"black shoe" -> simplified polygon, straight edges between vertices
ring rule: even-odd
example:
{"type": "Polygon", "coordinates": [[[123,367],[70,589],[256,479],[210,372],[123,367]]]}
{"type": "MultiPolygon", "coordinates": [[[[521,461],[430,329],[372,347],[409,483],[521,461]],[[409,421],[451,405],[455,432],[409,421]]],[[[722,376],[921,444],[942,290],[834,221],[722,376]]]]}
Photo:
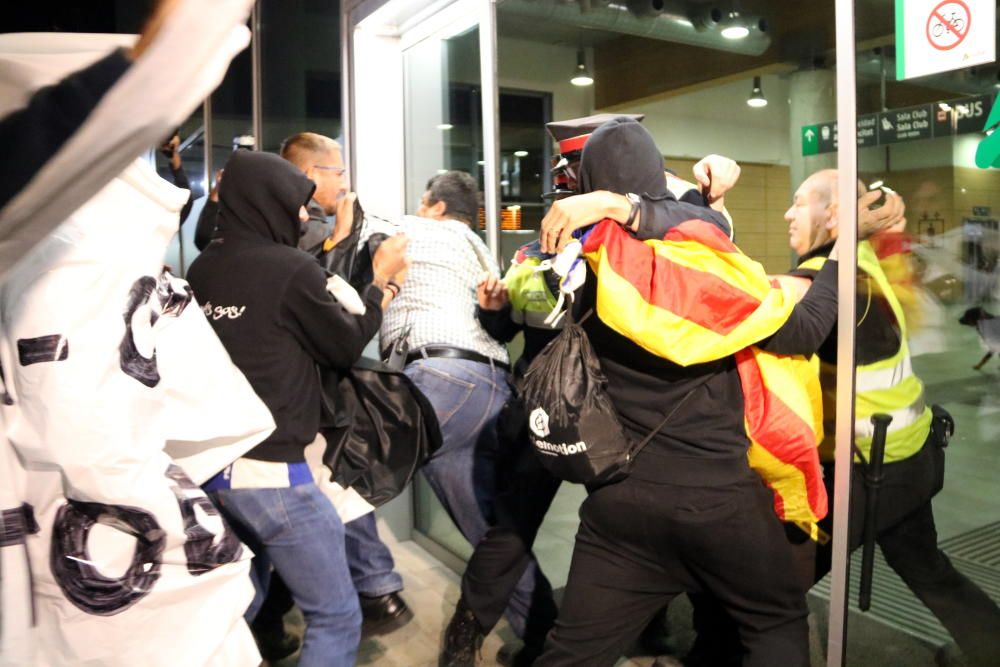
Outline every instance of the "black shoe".
{"type": "Polygon", "coordinates": [[[404,626],[413,618],[413,614],[399,594],[395,592],[381,596],[371,597],[359,593],[359,600],[363,617],[362,636],[384,635],[392,632],[404,626]]]}
{"type": "Polygon", "coordinates": [[[286,632],[282,626],[274,629],[253,628],[258,648],[262,657],[269,662],[279,661],[295,653],[301,647],[301,641],[296,635],[286,632]]]}
{"type": "Polygon", "coordinates": [[[456,610],[445,631],[443,648],[439,661],[439,667],[474,667],[485,636],[474,614],[460,597],[456,610]]]}

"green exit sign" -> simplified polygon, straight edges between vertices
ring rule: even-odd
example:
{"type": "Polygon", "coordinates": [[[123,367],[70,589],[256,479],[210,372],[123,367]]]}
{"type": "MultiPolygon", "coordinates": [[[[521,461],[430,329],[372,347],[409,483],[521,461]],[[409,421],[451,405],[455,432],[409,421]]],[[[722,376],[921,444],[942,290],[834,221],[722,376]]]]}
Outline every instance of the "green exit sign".
{"type": "Polygon", "coordinates": [[[817,125],[806,125],[802,127],[802,156],[815,155],[819,153],[819,130],[817,125]]]}

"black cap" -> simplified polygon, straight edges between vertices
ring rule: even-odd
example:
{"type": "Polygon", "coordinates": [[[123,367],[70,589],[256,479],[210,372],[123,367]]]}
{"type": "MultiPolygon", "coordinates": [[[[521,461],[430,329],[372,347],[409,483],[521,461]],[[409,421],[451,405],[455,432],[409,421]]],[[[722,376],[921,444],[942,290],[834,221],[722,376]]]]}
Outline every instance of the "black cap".
{"type": "Polygon", "coordinates": [[[604,123],[612,119],[624,116],[640,122],[644,119],[644,114],[627,114],[603,113],[585,117],[547,123],[546,127],[550,135],[556,142],[591,133],[604,123]]]}

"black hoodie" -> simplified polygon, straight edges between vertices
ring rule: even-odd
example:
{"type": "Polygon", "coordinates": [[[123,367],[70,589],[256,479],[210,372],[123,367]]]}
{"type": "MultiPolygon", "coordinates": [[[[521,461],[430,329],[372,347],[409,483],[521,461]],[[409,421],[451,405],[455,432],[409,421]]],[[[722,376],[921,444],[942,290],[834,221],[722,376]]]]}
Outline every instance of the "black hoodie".
{"type": "Polygon", "coordinates": [[[299,210],[309,199],[316,186],[297,169],[277,155],[237,150],[228,161],[220,190],[219,224],[223,238],[212,243],[191,265],[187,277],[200,304],[227,351],[271,412],[278,428],[245,456],[259,460],[296,462],[304,460],[304,449],[318,433],[321,405],[317,365],[346,369],[361,357],[362,350],[380,327],[382,291],[370,285],[360,292],[366,306],[366,315],[352,316],[325,290],[326,274],[311,255],[296,249],[300,231],[299,210]]]}
{"type": "MultiPolygon", "coordinates": [[[[672,463],[657,457],[705,457],[745,459],[749,443],[744,430],[744,398],[733,356],[713,362],[683,367],[656,356],[606,326],[597,316],[583,323],[609,381],[608,392],[625,428],[635,440],[641,440],[660,423],[666,413],[690,392],[694,392],[637,458],[632,475],[655,480],[668,473],[672,463]]],[[[631,118],[616,118],[599,127],[585,145],[581,159],[581,189],[585,192],[596,190],[642,194],[646,203],[657,208],[649,215],[650,228],[640,238],[662,237],[670,228],[688,220],[701,220],[729,231],[725,218],[712,209],[678,201],[666,190],[662,156],[649,132],[631,118]]],[[[831,272],[824,267],[825,275],[814,284],[821,288],[797,306],[785,326],[761,347],[783,354],[810,353],[816,349],[829,332],[836,317],[835,267],[831,272]]],[[[591,272],[577,303],[578,315],[595,305],[596,280],[591,272]]],[[[640,223],[648,218],[644,207],[640,223]]]]}

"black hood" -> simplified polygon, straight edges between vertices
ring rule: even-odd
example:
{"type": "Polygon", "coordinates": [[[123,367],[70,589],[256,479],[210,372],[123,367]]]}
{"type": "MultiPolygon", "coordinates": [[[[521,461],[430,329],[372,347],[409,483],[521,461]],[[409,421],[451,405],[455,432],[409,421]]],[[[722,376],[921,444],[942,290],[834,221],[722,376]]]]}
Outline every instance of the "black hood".
{"type": "Polygon", "coordinates": [[[297,247],[301,233],[300,208],[309,201],[316,185],[289,162],[274,154],[240,150],[233,153],[226,165],[219,189],[219,235],[223,237],[241,236],[267,239],[286,246],[297,247]]]}
{"type": "Polygon", "coordinates": [[[580,168],[580,191],[584,193],[600,190],[606,190],[620,194],[633,193],[645,195],[650,199],[662,199],[668,197],[662,156],[649,132],[634,119],[623,116],[607,121],[598,128],[587,141],[582,152],[580,168]]]}

